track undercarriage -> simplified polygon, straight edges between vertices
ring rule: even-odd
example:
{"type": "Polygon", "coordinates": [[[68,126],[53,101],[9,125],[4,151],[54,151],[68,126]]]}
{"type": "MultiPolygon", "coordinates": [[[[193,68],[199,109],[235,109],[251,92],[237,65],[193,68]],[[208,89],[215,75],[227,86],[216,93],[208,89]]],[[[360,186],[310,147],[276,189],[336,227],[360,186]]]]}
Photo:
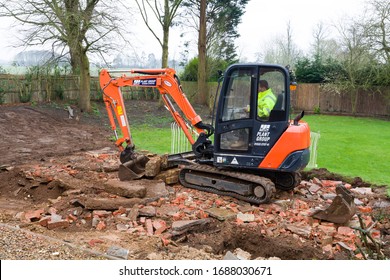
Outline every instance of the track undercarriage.
{"type": "Polygon", "coordinates": [[[268,203],[276,190],[275,185],[270,179],[255,175],[238,172],[222,170],[211,166],[194,164],[182,168],[179,175],[179,180],[182,185],[186,187],[208,192],[234,197],[240,200],[255,204],[261,204],[268,203]]]}

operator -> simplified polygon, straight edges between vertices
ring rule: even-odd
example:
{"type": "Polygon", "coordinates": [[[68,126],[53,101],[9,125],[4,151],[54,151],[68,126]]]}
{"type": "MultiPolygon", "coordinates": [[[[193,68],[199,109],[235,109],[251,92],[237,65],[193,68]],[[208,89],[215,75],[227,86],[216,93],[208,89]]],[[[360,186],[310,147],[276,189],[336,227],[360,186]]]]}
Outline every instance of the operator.
{"type": "Polygon", "coordinates": [[[276,98],[271,89],[269,88],[268,83],[266,80],[260,80],[259,83],[258,104],[258,109],[257,113],[260,118],[268,118],[270,114],[271,111],[275,105],[276,102],[276,98]]]}

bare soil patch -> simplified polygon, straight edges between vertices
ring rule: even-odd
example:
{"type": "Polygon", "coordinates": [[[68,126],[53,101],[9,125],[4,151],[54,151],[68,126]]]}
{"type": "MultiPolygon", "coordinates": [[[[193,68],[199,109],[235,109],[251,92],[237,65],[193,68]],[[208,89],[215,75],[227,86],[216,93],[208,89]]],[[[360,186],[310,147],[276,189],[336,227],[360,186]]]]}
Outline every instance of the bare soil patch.
{"type": "MultiPolygon", "coordinates": [[[[93,114],[82,113],[74,105],[75,117],[70,119],[65,104],[43,104],[34,106],[21,104],[12,106],[0,106],[0,219],[3,224],[14,226],[76,246],[81,249],[91,249],[105,254],[115,248],[120,248],[123,254],[119,258],[134,259],[223,259],[228,251],[233,252],[238,248],[250,253],[250,259],[276,257],[282,259],[348,259],[363,258],[354,244],[360,244],[359,232],[353,228],[358,225],[356,216],[350,225],[335,225],[310,218],[310,210],[330,202],[322,196],[335,190],[325,185],[326,180],[339,180],[340,178],[310,174],[305,177],[305,181],[292,192],[280,192],[271,204],[255,206],[227,197],[222,197],[184,188],[178,184],[165,185],[167,195],[149,199],[134,200],[134,205],[113,210],[89,209],[84,202],[88,199],[123,199],[117,195],[107,192],[104,184],[110,180],[117,179],[118,153],[110,139],[111,134],[107,116],[101,103],[97,105],[93,114]],[[207,215],[209,208],[218,208],[235,214],[247,214],[248,220],[241,220],[236,217],[223,220],[207,215]],[[207,219],[205,224],[187,227],[182,233],[174,233],[175,222],[200,220],[207,219]],[[314,177],[323,180],[320,193],[309,191],[314,177]],[[51,228],[44,221],[58,219],[62,224],[51,228]]],[[[372,193],[356,197],[361,203],[360,212],[367,226],[373,225],[373,235],[382,246],[382,253],[389,257],[390,253],[385,242],[389,240],[390,202],[386,196],[384,187],[378,187],[372,193]]],[[[149,114],[159,118],[169,117],[169,113],[155,101],[143,101],[135,100],[129,103],[127,110],[132,122],[141,123],[147,121],[145,116],[149,114]]],[[[6,255],[6,251],[15,251],[15,249],[6,249],[4,243],[0,249],[2,258],[24,258],[23,254],[6,255]]],[[[28,255],[28,259],[53,259],[53,251],[48,255],[28,255]]],[[[195,108],[205,120],[209,117],[208,109],[199,106],[195,108]]],[[[60,259],[73,259],[68,250],[54,255],[60,259]]],[[[356,189],[366,187],[365,183],[357,180],[349,186],[356,189]]],[[[151,189],[159,183],[154,180],[145,180],[146,188],[151,189]]],[[[7,234],[1,226],[0,233],[7,234]]]]}

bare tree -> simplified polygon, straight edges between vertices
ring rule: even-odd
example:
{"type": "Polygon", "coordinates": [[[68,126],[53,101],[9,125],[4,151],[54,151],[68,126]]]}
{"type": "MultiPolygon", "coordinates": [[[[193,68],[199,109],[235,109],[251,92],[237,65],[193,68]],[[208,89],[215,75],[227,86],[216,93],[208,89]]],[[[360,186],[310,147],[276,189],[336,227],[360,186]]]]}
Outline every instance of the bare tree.
{"type": "Polygon", "coordinates": [[[323,22],[319,22],[313,30],[313,36],[314,42],[312,46],[313,46],[313,52],[314,56],[323,57],[325,52],[325,46],[324,42],[326,41],[327,35],[327,29],[324,24],[323,22]]]}
{"type": "Polygon", "coordinates": [[[169,43],[169,34],[170,28],[173,24],[173,21],[177,14],[180,6],[183,0],[163,0],[163,6],[161,6],[161,1],[157,0],[135,0],[141,14],[143,20],[145,24],[149,30],[158,41],[162,49],[162,68],[168,67],[169,43]],[[163,33],[162,38],[153,28],[150,21],[149,16],[151,12],[157,20],[160,25],[161,25],[163,33]]]}
{"type": "Polygon", "coordinates": [[[0,0],[0,17],[11,17],[18,23],[19,31],[22,35],[21,40],[22,45],[29,47],[34,46],[44,47],[51,46],[53,53],[58,52],[63,56],[69,56],[73,74],[79,75],[79,105],[81,110],[90,111],[90,64],[88,55],[94,52],[102,55],[108,51],[112,50],[112,44],[106,43],[116,41],[111,37],[112,32],[117,31],[120,24],[118,15],[114,8],[117,4],[113,1],[87,0],[0,0]]]}
{"type": "Polygon", "coordinates": [[[368,10],[367,19],[364,23],[365,30],[365,34],[372,49],[375,50],[380,59],[390,65],[390,2],[387,0],[370,0],[368,10]]]}
{"type": "Polygon", "coordinates": [[[288,65],[293,66],[301,54],[301,52],[293,40],[293,32],[290,21],[288,21],[286,27],[286,35],[284,36],[281,35],[274,38],[267,42],[267,46],[263,52],[257,54],[257,61],[262,61],[266,63],[276,63],[284,65],[288,65]]]}
{"type": "Polygon", "coordinates": [[[363,27],[360,20],[343,19],[336,27],[340,35],[340,42],[343,54],[342,61],[347,77],[346,81],[342,81],[341,90],[343,88],[349,92],[351,97],[352,112],[354,113],[356,110],[358,91],[359,87],[368,85],[371,85],[370,81],[374,78],[367,73],[365,75],[360,75],[364,70],[373,60],[373,59],[370,53],[370,47],[367,45],[363,27]]]}
{"type": "Polygon", "coordinates": [[[314,28],[312,33],[313,37],[313,42],[311,45],[311,55],[314,57],[323,61],[330,58],[333,59],[339,59],[341,54],[339,45],[337,41],[333,38],[329,38],[330,30],[331,26],[326,26],[323,22],[319,22],[314,28]]]}
{"type": "Polygon", "coordinates": [[[206,38],[207,34],[206,33],[207,28],[206,23],[206,16],[207,0],[200,0],[199,32],[198,39],[198,57],[199,61],[198,66],[198,102],[201,104],[206,104],[207,80],[206,74],[207,72],[206,49],[206,43],[207,45],[206,38]]]}

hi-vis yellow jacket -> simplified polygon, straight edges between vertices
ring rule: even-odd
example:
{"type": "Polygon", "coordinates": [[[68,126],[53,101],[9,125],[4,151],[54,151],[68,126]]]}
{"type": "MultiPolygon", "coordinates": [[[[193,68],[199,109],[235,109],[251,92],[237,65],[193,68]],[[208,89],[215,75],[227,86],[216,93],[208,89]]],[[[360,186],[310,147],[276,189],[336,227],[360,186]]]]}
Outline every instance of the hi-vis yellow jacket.
{"type": "Polygon", "coordinates": [[[276,101],[276,98],[271,89],[270,88],[266,90],[258,93],[258,112],[257,112],[259,117],[269,117],[271,111],[275,105],[276,101]]]}

